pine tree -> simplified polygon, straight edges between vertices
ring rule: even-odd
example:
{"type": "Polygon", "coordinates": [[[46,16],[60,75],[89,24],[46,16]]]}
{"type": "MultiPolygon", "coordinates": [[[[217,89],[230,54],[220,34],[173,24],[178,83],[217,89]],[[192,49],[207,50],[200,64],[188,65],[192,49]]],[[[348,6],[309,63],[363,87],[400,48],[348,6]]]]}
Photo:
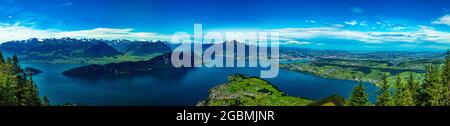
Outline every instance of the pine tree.
{"type": "Polygon", "coordinates": [[[11,64],[8,62],[4,62],[0,64],[0,106],[16,106],[18,102],[17,100],[16,91],[17,93],[16,88],[17,82],[12,74],[13,74],[11,64]]]}
{"type": "Polygon", "coordinates": [[[443,81],[442,79],[443,85],[447,87],[447,89],[444,89],[448,91],[446,92],[444,92],[449,94],[447,97],[447,101],[446,105],[450,105],[450,93],[449,93],[450,91],[450,48],[447,52],[444,63],[444,67],[442,72],[442,76],[441,74],[443,81]]]}
{"type": "Polygon", "coordinates": [[[447,104],[448,94],[448,89],[447,85],[443,85],[442,82],[442,77],[440,73],[441,73],[439,67],[438,67],[434,65],[430,65],[428,68],[428,71],[425,76],[425,80],[422,87],[422,96],[421,94],[422,105],[427,106],[443,106],[447,104]]]}
{"type": "Polygon", "coordinates": [[[392,103],[392,99],[390,93],[390,86],[387,79],[388,75],[386,74],[385,73],[382,77],[380,83],[379,81],[380,90],[378,92],[377,100],[375,105],[378,106],[390,106],[394,103],[392,103]]]}
{"type": "Polygon", "coordinates": [[[22,71],[22,70],[19,64],[19,60],[17,55],[14,55],[11,60],[11,62],[13,66],[13,70],[15,74],[19,75],[22,71]]]}
{"type": "MultiPolygon", "coordinates": [[[[27,101],[26,97],[27,93],[26,81],[26,77],[22,76],[24,74],[20,73],[17,73],[19,74],[15,74],[15,78],[17,83],[16,88],[17,91],[16,91],[18,102],[20,106],[27,106],[28,101],[27,101]]],[[[16,68],[14,68],[14,71],[19,71],[21,70],[16,70],[16,68]]]]}
{"type": "Polygon", "coordinates": [[[45,96],[43,99],[42,107],[43,106],[50,106],[50,99],[49,101],[48,96],[45,96]]]}
{"type": "Polygon", "coordinates": [[[41,100],[39,96],[38,88],[37,87],[34,83],[32,79],[32,72],[29,73],[30,79],[26,82],[28,82],[27,85],[29,93],[27,96],[28,100],[28,104],[31,106],[41,106],[41,100]]]}
{"type": "Polygon", "coordinates": [[[22,106],[28,106],[29,101],[27,99],[27,91],[29,90],[27,86],[27,79],[26,74],[25,74],[20,66],[18,56],[16,55],[14,55],[11,59],[10,61],[12,66],[13,76],[17,83],[16,86],[16,95],[18,102],[19,105],[22,106]]]}
{"type": "Polygon", "coordinates": [[[2,52],[0,50],[0,64],[3,64],[5,62],[2,52]]]}
{"type": "MultiPolygon", "coordinates": [[[[6,77],[3,83],[3,85],[4,86],[0,86],[0,107],[1,106],[16,106],[17,104],[17,99],[15,95],[15,88],[13,87],[13,83],[10,81],[12,80],[7,77],[6,77]]],[[[0,82],[0,85],[2,84],[2,82],[0,82]]]]}
{"type": "Polygon", "coordinates": [[[397,78],[395,83],[396,87],[395,88],[395,92],[394,97],[396,106],[413,106],[414,104],[413,94],[412,93],[409,88],[405,85],[404,84],[402,79],[399,74],[398,76],[397,74],[397,78]]]}
{"type": "Polygon", "coordinates": [[[27,79],[27,76],[23,76],[25,77],[23,78],[25,82],[22,84],[21,85],[23,86],[20,93],[18,94],[19,98],[19,104],[22,106],[40,106],[41,104],[41,102],[37,88],[37,87],[32,80],[32,76],[30,71],[29,78],[31,79],[27,79]]]}
{"type": "Polygon", "coordinates": [[[444,65],[443,76],[442,74],[444,81],[445,83],[446,81],[446,86],[447,84],[450,88],[450,48],[447,52],[446,56],[444,60],[445,60],[444,63],[445,63],[444,65]]]}
{"type": "Polygon", "coordinates": [[[9,64],[13,63],[12,62],[11,58],[7,57],[9,58],[6,58],[5,63],[9,64]]]}
{"type": "Polygon", "coordinates": [[[429,100],[431,99],[431,90],[430,90],[432,86],[432,82],[433,78],[432,73],[433,66],[431,65],[429,66],[427,66],[427,73],[425,75],[425,79],[422,85],[421,84],[420,93],[420,105],[423,106],[430,106],[429,100]]]}
{"type": "Polygon", "coordinates": [[[407,82],[407,84],[408,82],[407,87],[413,98],[414,104],[415,105],[420,105],[421,101],[420,103],[420,87],[419,83],[415,81],[414,77],[412,72],[410,72],[409,77],[407,82]]]}
{"type": "Polygon", "coordinates": [[[369,102],[368,95],[365,90],[362,83],[359,84],[359,85],[354,88],[350,97],[348,101],[348,105],[351,106],[368,106],[372,103],[369,102]]]}
{"type": "Polygon", "coordinates": [[[32,75],[29,76],[29,79],[21,68],[19,64],[19,60],[17,56],[11,58],[7,58],[7,60],[0,65],[0,106],[39,106],[42,104],[39,96],[37,87],[32,80],[32,75]]]}

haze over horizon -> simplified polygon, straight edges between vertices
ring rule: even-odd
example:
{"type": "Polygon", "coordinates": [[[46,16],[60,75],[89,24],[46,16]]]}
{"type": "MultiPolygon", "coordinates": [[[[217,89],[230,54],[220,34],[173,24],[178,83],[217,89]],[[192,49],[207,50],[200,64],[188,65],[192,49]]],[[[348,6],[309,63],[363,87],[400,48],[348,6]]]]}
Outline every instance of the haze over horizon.
{"type": "Polygon", "coordinates": [[[262,31],[279,32],[283,45],[319,49],[360,50],[415,51],[442,51],[450,48],[450,0],[316,0],[219,0],[215,1],[199,0],[89,0],[5,0],[0,2],[0,43],[13,40],[22,40],[32,38],[59,38],[63,37],[109,39],[150,40],[169,40],[173,33],[181,31],[192,33],[194,29],[193,25],[197,23],[202,24],[204,33],[209,31],[228,32],[262,31]]]}

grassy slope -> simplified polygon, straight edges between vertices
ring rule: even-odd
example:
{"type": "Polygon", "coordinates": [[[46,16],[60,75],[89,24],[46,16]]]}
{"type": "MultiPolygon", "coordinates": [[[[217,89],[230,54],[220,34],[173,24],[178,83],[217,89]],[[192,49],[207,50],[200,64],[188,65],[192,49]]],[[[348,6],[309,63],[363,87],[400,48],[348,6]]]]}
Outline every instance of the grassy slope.
{"type": "Polygon", "coordinates": [[[218,86],[210,90],[210,96],[205,101],[201,101],[198,105],[203,106],[303,106],[311,103],[314,101],[298,97],[288,96],[266,81],[258,78],[250,77],[246,77],[238,75],[234,75],[229,77],[229,82],[226,84],[218,86]]]}

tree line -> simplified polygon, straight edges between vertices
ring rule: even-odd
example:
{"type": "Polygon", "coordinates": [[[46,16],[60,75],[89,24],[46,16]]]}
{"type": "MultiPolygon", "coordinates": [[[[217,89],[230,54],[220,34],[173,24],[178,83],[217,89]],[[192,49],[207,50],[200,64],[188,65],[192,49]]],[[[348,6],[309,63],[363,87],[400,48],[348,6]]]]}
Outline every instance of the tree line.
{"type": "Polygon", "coordinates": [[[36,85],[32,79],[32,72],[26,72],[19,64],[19,60],[16,55],[9,57],[5,59],[1,51],[0,52],[0,106],[49,106],[49,101],[47,97],[41,98],[39,95],[38,89],[36,85]]]}
{"type": "Polygon", "coordinates": [[[415,80],[412,72],[410,73],[408,78],[405,80],[400,77],[398,74],[393,85],[388,82],[388,74],[384,74],[380,80],[377,84],[380,88],[377,92],[376,102],[374,104],[369,101],[368,94],[364,88],[362,83],[355,87],[352,92],[347,102],[347,105],[352,106],[369,106],[373,105],[378,106],[450,106],[450,50],[448,50],[444,60],[444,63],[440,65],[431,65],[427,66],[427,72],[425,75],[425,79],[421,82],[415,80]]]}

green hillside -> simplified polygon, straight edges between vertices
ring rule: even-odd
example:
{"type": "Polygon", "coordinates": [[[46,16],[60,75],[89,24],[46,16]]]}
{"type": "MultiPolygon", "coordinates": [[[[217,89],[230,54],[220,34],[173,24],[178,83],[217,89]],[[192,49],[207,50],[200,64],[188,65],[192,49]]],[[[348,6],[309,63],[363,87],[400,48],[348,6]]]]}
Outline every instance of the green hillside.
{"type": "Polygon", "coordinates": [[[228,78],[229,82],[223,85],[218,86],[210,90],[210,94],[207,99],[198,103],[199,106],[304,106],[309,104],[314,101],[308,99],[297,97],[289,96],[276,88],[268,82],[264,80],[254,77],[248,77],[241,75],[233,75],[228,78]]]}

